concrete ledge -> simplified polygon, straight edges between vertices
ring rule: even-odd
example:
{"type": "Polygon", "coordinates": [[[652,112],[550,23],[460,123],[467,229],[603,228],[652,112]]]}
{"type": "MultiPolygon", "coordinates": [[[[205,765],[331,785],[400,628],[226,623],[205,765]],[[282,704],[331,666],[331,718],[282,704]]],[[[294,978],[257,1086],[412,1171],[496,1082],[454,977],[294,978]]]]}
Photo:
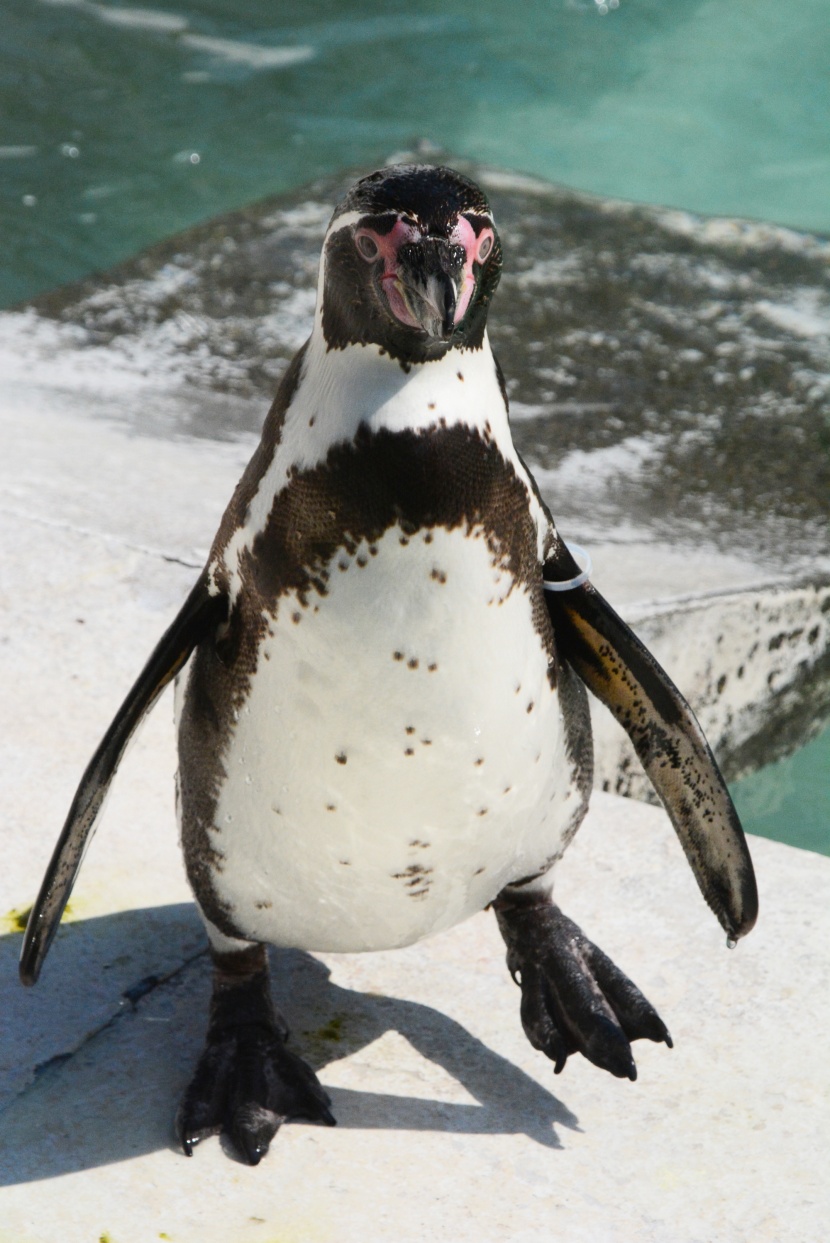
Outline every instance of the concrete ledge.
{"type": "Polygon", "coordinates": [[[135,1243],[161,1237],[185,1241],[469,1241],[559,1239],[643,1243],[806,1243],[824,1238],[827,1210],[830,861],[766,841],[752,842],[762,894],[762,923],[732,954],[701,900],[663,813],[627,800],[601,794],[562,868],[559,900],[653,999],[673,1033],[676,1049],[638,1043],[639,1082],[616,1081],[577,1058],[555,1079],[549,1064],[526,1043],[518,1019],[518,993],[503,965],[503,946],[487,912],[450,932],[406,951],[360,956],[274,955],[275,981],[299,1050],[315,1064],[333,1097],[338,1130],[287,1125],[264,1163],[254,1171],[232,1161],[212,1139],[188,1161],[173,1149],[172,1114],[200,1048],[209,990],[205,957],[193,957],[199,933],[192,912],[178,904],[141,909],[154,884],[154,868],[135,841],[129,860],[136,910],[89,912],[62,933],[37,991],[24,994],[13,977],[18,935],[0,940],[0,988],[14,1047],[4,1057],[4,1079],[51,1039],[59,1049],[67,1005],[98,1027],[14,1096],[4,1110],[0,1240],[135,1243]],[[172,971],[168,979],[140,984],[142,974],[172,971]],[[135,1002],[122,998],[129,978],[135,1002]]]}
{"type": "Polygon", "coordinates": [[[571,1243],[731,1243],[823,1240],[829,1207],[826,1183],[830,936],[830,860],[764,841],[753,842],[763,902],[760,927],[730,955],[661,811],[601,793],[561,869],[560,902],[653,999],[673,1033],[676,1049],[638,1044],[639,1082],[621,1084],[577,1058],[558,1080],[520,1032],[517,990],[506,973],[501,942],[489,913],[409,951],[358,957],[278,956],[275,983],[301,1051],[315,1063],[333,1096],[339,1130],[286,1126],[267,1161],[255,1171],[238,1165],[211,1139],[189,1162],[173,1148],[171,1117],[203,1038],[208,991],[204,944],[182,874],[172,808],[173,742],[169,699],[150,718],[127,759],[40,985],[25,992],[16,977],[21,911],[32,900],[82,767],[138,667],[192,580],[203,531],[210,530],[247,447],[131,439],[118,427],[40,408],[24,420],[8,406],[4,483],[17,508],[6,514],[2,585],[4,686],[15,712],[5,714],[2,754],[4,868],[0,877],[0,991],[5,1019],[0,1040],[0,1243],[178,1240],[199,1243],[442,1239],[456,1243],[560,1237],[571,1243]],[[150,478],[161,478],[168,499],[156,506],[150,478]]]}

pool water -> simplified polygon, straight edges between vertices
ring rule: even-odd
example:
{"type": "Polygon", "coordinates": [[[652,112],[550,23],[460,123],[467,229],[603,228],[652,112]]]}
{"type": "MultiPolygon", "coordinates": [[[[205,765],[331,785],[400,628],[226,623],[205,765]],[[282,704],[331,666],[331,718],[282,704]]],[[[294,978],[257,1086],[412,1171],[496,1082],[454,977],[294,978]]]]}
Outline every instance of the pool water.
{"type": "Polygon", "coordinates": [[[197,220],[350,165],[369,166],[422,138],[446,150],[604,194],[716,213],[759,217],[809,229],[830,230],[830,29],[825,0],[731,0],[527,0],[520,6],[499,0],[426,0],[410,9],[388,0],[245,0],[158,0],[150,7],[91,0],[4,0],[0,64],[0,223],[4,244],[0,306],[108,265],[197,220]]]}
{"type": "MultiPolygon", "coordinates": [[[[344,167],[377,165],[399,148],[441,149],[602,194],[720,214],[752,216],[807,229],[830,231],[830,28],[825,0],[731,0],[526,0],[521,6],[498,0],[426,0],[408,10],[392,0],[286,0],[278,6],[271,0],[158,0],[149,8],[106,0],[4,0],[0,49],[0,229],[3,238],[0,307],[101,269],[190,224],[344,167]]],[[[748,829],[830,854],[829,730],[799,753],[735,785],[738,806],[748,829]]]]}
{"type": "Polygon", "coordinates": [[[830,727],[826,727],[820,735],[794,754],[776,762],[734,784],[731,789],[742,822],[748,831],[806,849],[830,855],[830,727]]]}

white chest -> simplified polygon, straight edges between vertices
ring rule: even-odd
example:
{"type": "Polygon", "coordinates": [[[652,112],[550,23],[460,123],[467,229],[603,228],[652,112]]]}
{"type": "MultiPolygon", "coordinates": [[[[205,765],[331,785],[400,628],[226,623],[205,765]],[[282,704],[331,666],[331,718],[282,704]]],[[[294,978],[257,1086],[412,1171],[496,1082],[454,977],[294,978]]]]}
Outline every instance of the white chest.
{"type": "Polygon", "coordinates": [[[403,946],[485,907],[508,882],[540,872],[556,853],[579,803],[551,664],[553,654],[541,592],[541,566],[549,525],[513,447],[491,350],[457,351],[406,372],[372,346],[325,353],[316,334],[270,455],[261,453],[249,497],[216,555],[215,578],[227,584],[235,617],[245,616],[241,659],[215,715],[224,722],[211,763],[216,804],[190,821],[206,836],[201,857],[211,859],[213,896],[245,938],[310,949],[351,951],[403,946]]]}
{"type": "Polygon", "coordinates": [[[375,544],[336,555],[325,597],[283,596],[262,642],[256,671],[227,748],[212,843],[224,859],[215,881],[217,895],[249,938],[312,949],[361,950],[400,946],[460,920],[486,905],[507,882],[539,870],[555,851],[575,803],[557,696],[548,676],[548,657],[532,624],[530,594],[497,567],[482,535],[436,529],[408,537],[395,525],[375,544]]]}

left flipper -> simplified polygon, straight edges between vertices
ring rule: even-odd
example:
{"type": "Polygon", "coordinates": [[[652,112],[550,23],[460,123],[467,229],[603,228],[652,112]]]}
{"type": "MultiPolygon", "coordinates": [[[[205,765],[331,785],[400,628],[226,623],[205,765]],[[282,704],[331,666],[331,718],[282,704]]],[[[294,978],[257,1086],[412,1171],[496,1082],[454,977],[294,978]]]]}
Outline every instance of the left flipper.
{"type": "Polygon", "coordinates": [[[210,593],[204,572],[198,580],[177,616],[162,637],[109,727],[82,777],[28,921],[20,956],[19,973],[23,984],[32,985],[37,981],[43,962],[57,930],[110,785],[129,742],[141,721],[157,700],[163,690],[185,663],[196,645],[227,616],[227,597],[210,593]]]}
{"type": "MultiPolygon", "coordinates": [[[[569,591],[544,591],[559,652],[624,727],[673,824],[706,901],[731,939],[742,937],[752,929],[757,918],[758,898],[754,872],[744,833],[720,770],[691,708],[653,656],[589,581],[569,591]]],[[[566,580],[579,573],[579,568],[561,539],[543,569],[546,581],[566,580]]]]}

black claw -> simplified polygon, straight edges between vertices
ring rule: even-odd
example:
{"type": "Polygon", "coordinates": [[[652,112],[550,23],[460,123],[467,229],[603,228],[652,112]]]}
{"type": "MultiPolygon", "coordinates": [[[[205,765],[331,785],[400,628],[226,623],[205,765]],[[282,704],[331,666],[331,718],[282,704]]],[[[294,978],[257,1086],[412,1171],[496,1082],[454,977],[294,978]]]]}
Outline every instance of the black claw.
{"type": "Polygon", "coordinates": [[[284,1119],[264,1107],[249,1103],[238,1108],[234,1115],[230,1130],[231,1137],[236,1147],[244,1156],[248,1164],[256,1166],[269,1150],[270,1143],[284,1119]]]}
{"type": "Polygon", "coordinates": [[[220,1131],[226,1096],[224,1089],[226,1078],[225,1059],[220,1056],[221,1050],[209,1045],[200,1059],[194,1077],[184,1095],[176,1117],[176,1133],[186,1156],[192,1156],[193,1148],[204,1139],[220,1131]]]}
{"type": "Polygon", "coordinates": [[[331,1101],[312,1069],[301,1058],[283,1047],[280,1060],[280,1082],[271,1086],[272,1103],[287,1119],[302,1119],[313,1122],[321,1121],[330,1126],[334,1121],[329,1109],[331,1101]]]}
{"type": "Polygon", "coordinates": [[[665,1043],[672,1048],[672,1042],[668,1030],[658,1014],[642,993],[614,963],[597,947],[585,939],[587,955],[593,975],[606,997],[612,1001],[614,1011],[628,1039],[633,1040],[642,1038],[665,1043]]]}
{"type": "Polygon", "coordinates": [[[633,1081],[637,1079],[637,1072],[628,1038],[618,1024],[608,1019],[599,1018],[594,1028],[586,1037],[585,1046],[581,1051],[594,1064],[618,1078],[627,1078],[633,1081]]]}
{"type": "Polygon", "coordinates": [[[560,1073],[570,1053],[581,1052],[588,1060],[617,1077],[636,1080],[637,1074],[630,1042],[641,1037],[673,1046],[668,1029],[639,989],[552,903],[504,893],[494,906],[508,949],[508,967],[522,989],[521,1018],[530,1043],[554,1061],[554,1073],[560,1073]]]}
{"type": "Polygon", "coordinates": [[[204,1139],[219,1132],[222,1128],[218,1126],[199,1130],[188,1126],[185,1122],[181,1122],[177,1116],[176,1133],[185,1155],[189,1157],[193,1156],[193,1149],[204,1139]]]}
{"type": "Polygon", "coordinates": [[[563,1070],[569,1053],[575,1050],[568,1047],[560,1026],[556,1023],[550,998],[546,996],[545,982],[540,972],[528,964],[522,975],[522,997],[520,1011],[523,1027],[531,1044],[554,1062],[554,1073],[559,1074],[563,1070]]]}

